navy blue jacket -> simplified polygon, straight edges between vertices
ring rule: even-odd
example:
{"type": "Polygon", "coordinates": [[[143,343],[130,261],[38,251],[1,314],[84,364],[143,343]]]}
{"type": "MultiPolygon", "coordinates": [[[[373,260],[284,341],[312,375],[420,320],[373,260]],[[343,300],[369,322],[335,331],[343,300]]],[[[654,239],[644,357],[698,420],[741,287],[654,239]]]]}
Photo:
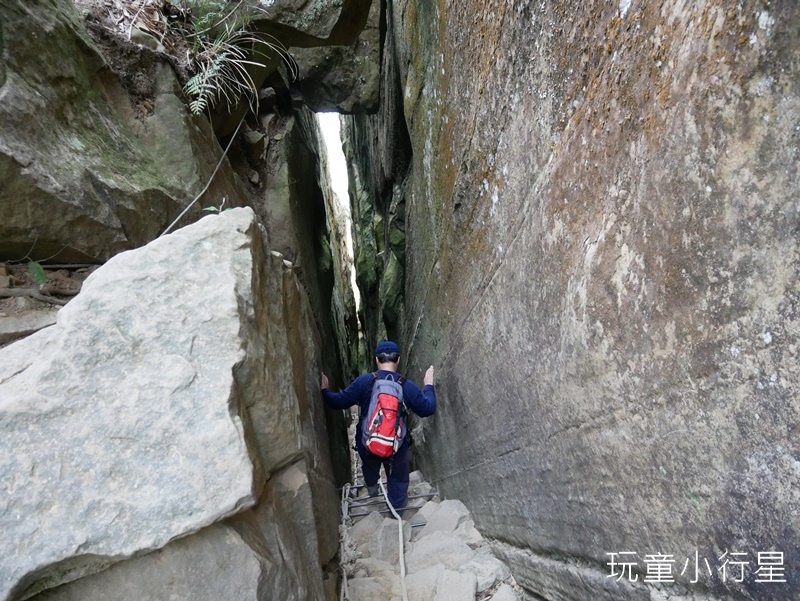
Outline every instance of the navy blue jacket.
{"type": "MultiPolygon", "coordinates": [[[[358,403],[361,417],[368,411],[374,380],[373,373],[367,373],[358,377],[343,391],[336,393],[326,389],[322,390],[324,400],[332,409],[347,409],[358,403]]],[[[434,386],[426,385],[421,392],[416,383],[404,378],[403,385],[403,400],[406,407],[422,418],[433,415],[436,409],[436,400],[434,386]]],[[[396,373],[385,370],[377,370],[378,378],[385,378],[390,375],[397,377],[396,373]]]]}

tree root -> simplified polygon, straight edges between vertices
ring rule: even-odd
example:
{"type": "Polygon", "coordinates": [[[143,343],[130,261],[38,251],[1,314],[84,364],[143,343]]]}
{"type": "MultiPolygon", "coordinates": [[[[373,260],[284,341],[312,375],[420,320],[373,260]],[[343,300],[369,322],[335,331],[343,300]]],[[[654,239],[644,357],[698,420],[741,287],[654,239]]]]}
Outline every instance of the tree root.
{"type": "MultiPolygon", "coordinates": [[[[65,305],[68,301],[51,296],[40,290],[35,288],[2,288],[0,291],[0,298],[17,297],[30,297],[43,302],[60,305],[65,305]]],[[[73,296],[77,294],[77,292],[67,292],[63,293],[59,293],[69,296],[73,296]]]]}

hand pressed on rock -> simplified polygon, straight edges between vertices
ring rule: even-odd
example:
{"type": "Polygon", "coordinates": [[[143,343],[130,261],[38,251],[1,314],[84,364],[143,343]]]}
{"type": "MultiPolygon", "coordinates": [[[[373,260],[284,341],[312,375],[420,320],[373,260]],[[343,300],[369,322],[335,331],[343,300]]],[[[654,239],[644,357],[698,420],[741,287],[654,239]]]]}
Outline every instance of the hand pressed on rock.
{"type": "Polygon", "coordinates": [[[321,388],[326,390],[329,386],[329,382],[327,377],[323,372],[321,375],[321,388]]]}
{"type": "Polygon", "coordinates": [[[434,367],[430,366],[427,370],[424,377],[424,385],[434,385],[434,367]]]}

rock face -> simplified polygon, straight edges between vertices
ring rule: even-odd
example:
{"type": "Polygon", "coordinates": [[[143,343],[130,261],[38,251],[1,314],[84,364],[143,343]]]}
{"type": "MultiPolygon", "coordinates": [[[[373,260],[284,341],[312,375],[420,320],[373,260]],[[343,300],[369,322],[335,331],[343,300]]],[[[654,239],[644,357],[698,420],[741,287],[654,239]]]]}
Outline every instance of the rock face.
{"type": "Polygon", "coordinates": [[[57,309],[53,310],[47,310],[37,311],[21,317],[9,317],[3,316],[0,320],[0,345],[14,341],[29,335],[56,322],[57,309]]]}
{"type": "Polygon", "coordinates": [[[355,4],[355,0],[310,0],[281,0],[266,2],[259,1],[251,3],[261,8],[262,12],[261,18],[280,25],[287,26],[305,35],[321,39],[330,37],[342,13],[344,4],[355,4]]]}
{"type": "Polygon", "coordinates": [[[337,551],[336,499],[322,409],[316,401],[318,364],[315,331],[305,296],[281,258],[266,252],[252,210],[238,209],[205,219],[137,250],[118,255],[88,278],[81,293],[59,312],[56,325],[0,350],[0,425],[2,429],[0,527],[4,534],[0,551],[0,599],[18,599],[118,564],[109,570],[47,593],[47,599],[106,598],[110,587],[124,581],[119,598],[163,598],[192,589],[191,598],[219,598],[203,582],[217,555],[238,568],[217,577],[245,590],[258,590],[265,575],[277,570],[285,598],[322,598],[322,567],[337,551]]]}
{"type": "MultiPolygon", "coordinates": [[[[239,10],[247,14],[250,29],[271,43],[287,51],[291,58],[285,84],[291,88],[293,103],[303,103],[314,111],[335,111],[349,113],[372,112],[377,110],[380,97],[381,25],[381,2],[377,0],[315,0],[310,2],[293,0],[278,0],[265,7],[263,2],[251,0],[239,5],[239,10]]],[[[240,99],[234,107],[222,102],[211,112],[215,130],[221,138],[230,134],[248,109],[248,103],[240,99]]],[[[280,71],[281,58],[278,52],[271,52],[267,58],[263,54],[254,54],[249,58],[254,62],[249,71],[253,84],[260,90],[267,78],[280,71]]]]}
{"type": "Polygon", "coordinates": [[[113,590],[113,599],[136,601],[158,601],[168,598],[213,601],[221,599],[287,599],[308,600],[325,599],[321,586],[316,532],[298,527],[298,516],[308,516],[302,502],[309,501],[308,481],[302,473],[300,481],[307,491],[293,490],[298,496],[276,493],[289,481],[297,481],[298,465],[292,465],[271,480],[261,502],[254,508],[223,522],[215,524],[195,534],[175,541],[155,552],[113,565],[107,570],[35,596],[35,601],[106,601],[113,590]]]}
{"type": "Polygon", "coordinates": [[[376,111],[380,100],[381,26],[381,1],[373,0],[369,2],[360,1],[341,17],[342,25],[336,30],[334,39],[330,39],[324,46],[293,49],[292,54],[297,64],[298,72],[297,87],[305,103],[314,111],[323,112],[359,113],[376,111]]]}
{"type": "Polygon", "coordinates": [[[260,20],[265,31],[275,24],[291,26],[294,32],[282,27],[275,34],[291,51],[297,70],[296,88],[306,105],[314,111],[335,111],[347,113],[371,112],[377,110],[380,89],[381,31],[381,1],[377,0],[318,0],[310,2],[293,0],[279,0],[272,5],[260,20]]]}
{"type": "MultiPolygon", "coordinates": [[[[181,97],[180,86],[168,63],[151,51],[132,44],[114,51],[128,70],[127,90],[86,33],[70,0],[35,5],[21,0],[11,0],[0,5],[0,50],[4,56],[0,74],[0,255],[17,259],[28,254],[34,261],[50,257],[59,262],[101,262],[121,251],[155,239],[205,185],[222,153],[206,120],[192,117],[181,97]]],[[[213,200],[227,196],[230,206],[243,204],[243,188],[227,167],[217,175],[208,193],[213,200]]]]}
{"type": "MultiPolygon", "coordinates": [[[[364,224],[377,223],[379,234],[358,240],[389,240],[389,210],[400,192],[405,201],[404,313],[399,323],[409,376],[437,364],[439,411],[417,430],[417,460],[439,490],[466,503],[483,535],[504,542],[513,573],[528,590],[545,599],[584,598],[637,599],[663,594],[740,599],[792,598],[800,594],[797,446],[798,418],[798,195],[796,129],[800,119],[799,7],[794,2],[584,2],[420,2],[410,0],[389,2],[385,77],[390,92],[379,115],[351,120],[353,152],[363,158],[355,174],[355,216],[363,198],[378,194],[364,224]],[[783,567],[776,582],[763,582],[770,556],[783,567]],[[652,570],[660,553],[670,582],[655,582],[652,570]],[[633,552],[630,576],[619,577],[622,551],[633,552]],[[730,553],[742,553],[743,577],[731,574],[730,553]],[[400,136],[389,134],[407,128],[411,160],[400,136]]],[[[365,320],[368,339],[392,330],[382,300],[375,298],[382,272],[359,261],[362,297],[372,293],[373,315],[365,320]]]]}

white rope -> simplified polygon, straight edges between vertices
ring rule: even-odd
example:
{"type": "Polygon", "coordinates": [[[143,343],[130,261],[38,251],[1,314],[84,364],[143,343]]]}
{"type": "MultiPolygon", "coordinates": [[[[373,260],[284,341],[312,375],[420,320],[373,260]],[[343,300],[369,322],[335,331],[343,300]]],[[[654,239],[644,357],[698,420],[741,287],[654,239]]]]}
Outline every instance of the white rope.
{"type": "Polygon", "coordinates": [[[397,519],[399,530],[399,550],[400,578],[401,592],[403,601],[408,601],[408,596],[406,584],[406,569],[404,557],[404,545],[403,524],[403,520],[397,513],[389,500],[387,492],[383,482],[379,482],[379,485],[387,505],[393,516],[397,519]]]}
{"type": "Polygon", "coordinates": [[[349,513],[348,507],[349,495],[350,490],[351,486],[349,483],[346,483],[342,490],[342,498],[341,505],[343,521],[343,525],[346,525],[346,520],[349,513]]]}
{"type": "Polygon", "coordinates": [[[220,168],[247,114],[245,113],[238,125],[214,170],[207,183],[203,189],[180,214],[166,229],[159,237],[163,236],[170,232],[171,230],[205,193],[209,188],[216,174],[220,168]]]}
{"type": "MultiPolygon", "coordinates": [[[[347,482],[342,490],[342,499],[341,503],[342,515],[342,525],[340,535],[340,549],[344,549],[345,538],[345,534],[349,517],[349,508],[348,508],[351,485],[347,482]]],[[[347,575],[344,560],[340,564],[342,575],[342,583],[340,591],[340,601],[349,601],[347,575]]]]}
{"type": "Polygon", "coordinates": [[[340,601],[349,601],[349,596],[347,586],[347,577],[343,566],[342,568],[342,584],[340,597],[340,601]]]}

